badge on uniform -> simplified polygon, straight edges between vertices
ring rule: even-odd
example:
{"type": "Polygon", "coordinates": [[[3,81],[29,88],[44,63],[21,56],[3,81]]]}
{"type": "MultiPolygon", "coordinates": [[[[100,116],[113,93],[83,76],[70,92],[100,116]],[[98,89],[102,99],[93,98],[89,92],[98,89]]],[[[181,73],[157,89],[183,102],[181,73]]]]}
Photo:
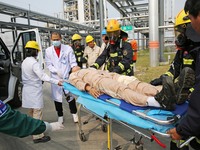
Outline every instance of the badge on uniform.
{"type": "Polygon", "coordinates": [[[127,50],[123,50],[123,54],[125,57],[128,53],[128,51],[127,50]]]}
{"type": "Polygon", "coordinates": [[[0,99],[0,117],[7,111],[7,107],[0,99]]]}

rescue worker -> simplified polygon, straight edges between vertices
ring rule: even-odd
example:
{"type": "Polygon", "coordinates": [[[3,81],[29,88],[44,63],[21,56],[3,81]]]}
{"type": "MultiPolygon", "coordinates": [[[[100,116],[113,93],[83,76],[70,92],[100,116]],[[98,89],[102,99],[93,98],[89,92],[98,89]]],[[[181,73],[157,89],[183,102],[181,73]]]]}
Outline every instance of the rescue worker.
{"type": "MultiPolygon", "coordinates": [[[[45,50],[45,59],[46,65],[50,72],[51,77],[56,78],[54,79],[64,80],[68,79],[69,73],[71,69],[77,65],[76,59],[72,48],[68,45],[61,44],[61,38],[62,40],[61,34],[57,32],[52,32],[51,35],[52,46],[51,46],[45,50]]],[[[63,107],[62,109],[63,94],[67,95],[66,96],[66,100],[68,101],[71,114],[75,123],[78,122],[77,110],[76,105],[75,99],[71,96],[70,95],[69,91],[63,90],[63,88],[58,86],[54,84],[51,84],[51,88],[52,98],[54,102],[58,117],[58,121],[62,123],[63,123],[63,107]]]]}
{"type": "MultiPolygon", "coordinates": [[[[175,24],[175,33],[177,38],[176,39],[175,43],[177,47],[177,51],[174,59],[169,69],[166,73],[162,75],[158,78],[151,81],[150,84],[155,85],[161,85],[162,83],[162,78],[165,76],[170,76],[174,79],[172,80],[178,79],[179,76],[181,72],[184,73],[184,69],[185,67],[189,67],[194,70],[195,68],[195,62],[193,57],[194,57],[190,52],[193,48],[199,45],[199,43],[194,42],[186,36],[186,29],[187,27],[190,23],[191,22],[188,17],[185,13],[184,10],[181,10],[176,17],[175,24]]],[[[175,84],[176,86],[176,92],[178,93],[177,102],[175,103],[180,104],[181,104],[185,102],[188,98],[189,89],[190,89],[192,93],[192,88],[194,85],[194,78],[193,81],[186,84],[184,83],[185,79],[183,79],[183,82],[178,82],[182,84],[181,85],[175,84]],[[186,86],[181,86],[184,85],[186,86]]]]}
{"type": "MultiPolygon", "coordinates": [[[[190,142],[190,146],[196,150],[200,150],[200,143],[198,138],[200,137],[200,131],[199,133],[200,125],[199,127],[200,121],[199,123],[200,116],[199,105],[200,105],[198,97],[199,97],[199,80],[198,76],[199,72],[199,65],[200,67],[199,60],[199,56],[200,42],[199,44],[200,39],[200,35],[199,35],[192,29],[191,24],[188,24],[186,28],[186,32],[185,33],[188,38],[196,43],[189,51],[192,56],[193,56],[195,64],[195,73],[196,79],[194,87],[195,87],[193,92],[191,93],[190,97],[188,110],[185,117],[184,117],[176,127],[172,129],[167,132],[174,140],[181,140],[189,138],[191,136],[196,136],[198,137],[190,142]]],[[[196,6],[192,6],[198,1],[191,1],[187,0],[186,3],[185,8],[187,11],[185,12],[194,13],[196,19],[200,11],[200,2],[198,5],[198,10],[196,6]]],[[[180,150],[188,150],[189,148],[187,145],[180,150]]],[[[173,148],[172,146],[172,142],[171,145],[171,150],[179,149],[174,146],[173,148]]],[[[188,18],[192,15],[187,16],[186,14],[185,19],[190,19],[188,18]]],[[[199,24],[195,24],[198,25],[199,27],[199,24]]]]}
{"type": "Polygon", "coordinates": [[[76,57],[76,59],[78,66],[82,68],[82,64],[87,62],[87,61],[83,56],[84,52],[84,48],[85,49],[83,45],[81,45],[81,43],[82,37],[78,34],[74,34],[72,37],[72,47],[74,51],[74,53],[76,57]]]}
{"type": "Polygon", "coordinates": [[[163,88],[160,86],[153,86],[147,83],[142,82],[137,79],[136,77],[132,76],[121,75],[119,74],[101,70],[97,70],[94,68],[81,69],[81,70],[78,68],[73,70],[69,77],[69,83],[73,85],[77,88],[82,91],[86,91],[90,94],[96,98],[100,96],[103,93],[107,94],[115,98],[122,99],[134,105],[139,106],[149,106],[160,107],[167,110],[172,110],[176,107],[174,105],[175,103],[175,92],[173,82],[170,76],[163,79],[163,88]]]}
{"type": "MultiPolygon", "coordinates": [[[[43,90],[42,81],[46,81],[60,86],[62,85],[62,82],[58,80],[49,77],[42,69],[40,65],[37,61],[36,59],[38,54],[40,50],[38,43],[35,41],[28,41],[25,46],[26,50],[26,57],[22,63],[21,67],[22,69],[22,80],[23,84],[22,97],[22,107],[24,108],[28,108],[29,110],[29,115],[34,118],[37,119],[41,119],[42,121],[44,103],[43,100],[43,90]]],[[[42,142],[46,142],[50,140],[50,136],[45,136],[43,133],[38,135],[33,135],[33,142],[36,143],[42,142]]]]}
{"type": "Polygon", "coordinates": [[[109,21],[106,29],[109,40],[109,47],[103,51],[101,55],[99,56],[95,62],[91,67],[93,67],[97,69],[100,68],[105,62],[105,70],[107,70],[111,72],[115,72],[121,74],[131,76],[134,74],[133,71],[133,61],[132,59],[133,55],[133,51],[131,47],[130,43],[127,42],[127,39],[128,35],[120,29],[120,25],[118,21],[114,19],[109,21]]]}
{"type": "Polygon", "coordinates": [[[102,53],[102,49],[98,46],[96,44],[93,37],[91,35],[87,35],[89,36],[86,36],[85,43],[86,41],[87,46],[85,47],[83,57],[87,60],[86,67],[88,67],[92,65],[96,60],[101,53],[102,53]]]}
{"type": "Polygon", "coordinates": [[[102,51],[109,46],[109,39],[107,35],[106,29],[103,29],[101,35],[102,33],[102,40],[103,42],[101,46],[102,51]]]}
{"type": "MultiPolygon", "coordinates": [[[[190,145],[193,149],[198,150],[200,149],[200,108],[199,110],[200,102],[199,100],[200,94],[200,46],[199,47],[195,47],[192,51],[196,56],[195,65],[195,73],[196,79],[194,87],[195,87],[193,92],[192,92],[190,97],[188,109],[186,115],[175,128],[171,129],[167,132],[174,140],[186,139],[192,136],[193,136],[197,137],[191,141],[190,140],[190,145]]],[[[192,36],[189,38],[193,41],[198,40],[200,39],[200,12],[200,1],[198,0],[186,0],[184,9],[186,13],[190,14],[188,15],[191,20],[191,25],[193,25],[189,28],[187,28],[186,33],[190,28],[189,32],[190,31],[187,35],[188,36],[192,36]]]]}
{"type": "Polygon", "coordinates": [[[38,119],[35,119],[19,112],[20,111],[12,110],[9,105],[6,104],[0,100],[0,132],[6,134],[13,136],[20,137],[27,137],[25,136],[40,134],[45,132],[46,133],[52,131],[60,130],[64,128],[64,126],[58,122],[49,123],[38,119]]]}

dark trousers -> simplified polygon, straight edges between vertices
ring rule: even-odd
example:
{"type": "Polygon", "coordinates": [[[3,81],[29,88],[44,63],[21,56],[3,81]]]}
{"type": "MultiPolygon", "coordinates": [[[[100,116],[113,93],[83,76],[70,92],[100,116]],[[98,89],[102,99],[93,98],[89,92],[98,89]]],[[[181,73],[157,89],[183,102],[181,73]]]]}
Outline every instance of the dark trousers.
{"type": "MultiPolygon", "coordinates": [[[[73,100],[69,101],[68,101],[66,96],[66,99],[69,105],[70,113],[72,114],[76,114],[77,112],[76,103],[74,97],[73,100]]],[[[59,117],[63,116],[63,110],[62,103],[60,102],[54,101],[56,110],[59,117]]]]}

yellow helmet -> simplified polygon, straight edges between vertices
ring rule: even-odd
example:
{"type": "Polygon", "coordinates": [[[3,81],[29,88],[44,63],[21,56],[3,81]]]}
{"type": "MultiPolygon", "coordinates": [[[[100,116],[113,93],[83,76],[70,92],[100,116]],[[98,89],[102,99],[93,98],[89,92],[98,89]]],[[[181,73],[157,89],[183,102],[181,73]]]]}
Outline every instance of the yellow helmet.
{"type": "Polygon", "coordinates": [[[94,40],[94,38],[90,35],[86,36],[86,40],[85,38],[86,43],[88,43],[94,40]]]}
{"type": "Polygon", "coordinates": [[[38,43],[35,41],[28,41],[26,44],[25,48],[30,48],[35,49],[39,51],[40,51],[40,49],[38,43]]]}
{"type": "Polygon", "coordinates": [[[113,19],[109,21],[106,29],[108,31],[106,32],[111,32],[115,31],[120,30],[120,25],[118,21],[114,19],[113,19]]]}
{"type": "Polygon", "coordinates": [[[78,34],[74,34],[72,37],[72,41],[77,40],[81,40],[83,38],[78,34]]]}
{"type": "Polygon", "coordinates": [[[181,10],[176,17],[175,22],[175,27],[183,24],[190,23],[191,21],[188,16],[185,12],[184,10],[181,10]]]}

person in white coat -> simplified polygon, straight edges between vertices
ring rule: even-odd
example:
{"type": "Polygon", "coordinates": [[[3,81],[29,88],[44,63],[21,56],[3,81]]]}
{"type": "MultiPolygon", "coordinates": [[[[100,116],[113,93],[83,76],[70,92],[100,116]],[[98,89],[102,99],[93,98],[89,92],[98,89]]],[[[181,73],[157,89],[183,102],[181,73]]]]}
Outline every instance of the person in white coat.
{"type": "MultiPolygon", "coordinates": [[[[22,80],[23,84],[22,97],[22,107],[27,108],[29,109],[29,113],[31,117],[42,120],[42,110],[44,106],[43,101],[43,94],[42,81],[46,81],[61,86],[62,82],[56,79],[51,78],[46,74],[45,74],[36,58],[40,49],[38,43],[35,41],[28,41],[25,46],[26,50],[26,57],[24,61],[22,63],[22,80]]],[[[50,140],[50,136],[44,136],[43,132],[42,134],[37,135],[33,135],[33,142],[36,143],[42,142],[46,142],[50,140]]]]}
{"type": "MultiPolygon", "coordinates": [[[[64,80],[68,79],[69,73],[73,67],[77,66],[77,64],[74,52],[72,48],[68,45],[61,44],[61,38],[62,40],[61,34],[57,32],[53,32],[51,35],[51,40],[53,45],[46,49],[45,52],[45,59],[46,65],[50,72],[51,76],[52,77],[60,80],[60,79],[64,80]]],[[[66,100],[68,101],[71,114],[72,114],[74,121],[74,122],[78,122],[77,110],[76,105],[75,99],[71,96],[70,97],[69,91],[64,91],[63,88],[58,86],[54,84],[51,84],[51,88],[52,98],[54,100],[55,106],[58,116],[58,121],[62,123],[63,123],[63,109],[62,105],[63,95],[64,93],[66,96],[66,100]]]]}

